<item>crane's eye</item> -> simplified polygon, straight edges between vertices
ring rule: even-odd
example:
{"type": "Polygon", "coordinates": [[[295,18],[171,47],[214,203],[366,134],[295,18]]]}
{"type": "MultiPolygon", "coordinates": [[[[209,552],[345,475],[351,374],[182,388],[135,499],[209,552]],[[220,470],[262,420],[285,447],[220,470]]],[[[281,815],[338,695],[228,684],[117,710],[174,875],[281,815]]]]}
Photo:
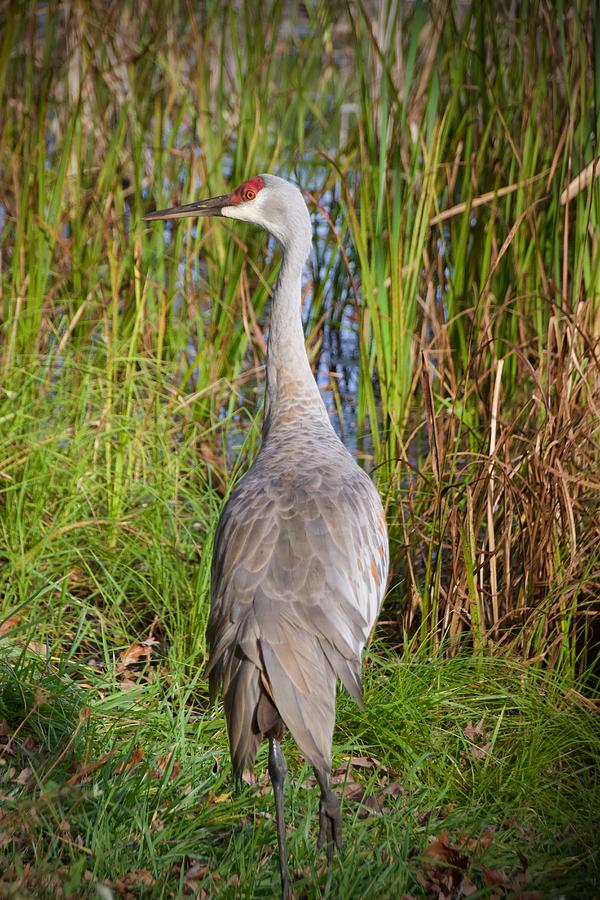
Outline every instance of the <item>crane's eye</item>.
{"type": "Polygon", "coordinates": [[[254,190],[250,189],[246,189],[243,193],[243,199],[246,201],[250,201],[254,200],[256,196],[256,192],[254,190]]]}

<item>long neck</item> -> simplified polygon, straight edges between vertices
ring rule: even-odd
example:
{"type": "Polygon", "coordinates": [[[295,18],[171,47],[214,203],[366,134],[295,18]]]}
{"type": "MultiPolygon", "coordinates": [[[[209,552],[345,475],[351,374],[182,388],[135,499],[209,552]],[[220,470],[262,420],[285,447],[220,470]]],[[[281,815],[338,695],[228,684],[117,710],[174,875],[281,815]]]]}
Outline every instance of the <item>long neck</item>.
{"type": "Polygon", "coordinates": [[[305,347],[301,316],[301,277],[305,258],[302,252],[289,247],[284,250],[282,266],[274,289],[267,359],[267,382],[265,402],[264,436],[279,423],[289,423],[294,420],[319,419],[329,423],[328,415],[311,370],[305,347]]]}

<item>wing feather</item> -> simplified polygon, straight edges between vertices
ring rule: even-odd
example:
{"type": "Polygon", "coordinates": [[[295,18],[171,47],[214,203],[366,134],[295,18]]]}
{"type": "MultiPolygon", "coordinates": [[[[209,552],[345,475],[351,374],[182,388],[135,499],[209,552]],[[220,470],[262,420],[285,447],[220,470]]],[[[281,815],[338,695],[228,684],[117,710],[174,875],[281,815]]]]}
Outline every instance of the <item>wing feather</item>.
{"type": "MultiPolygon", "coordinates": [[[[323,465],[274,460],[262,451],[251,470],[237,487],[225,507],[215,537],[212,579],[212,608],[207,632],[211,651],[209,663],[211,694],[222,684],[234,764],[252,765],[254,743],[241,734],[249,720],[248,704],[255,703],[254,732],[262,678],[282,719],[306,757],[318,768],[329,759],[335,711],[335,682],[338,677],[356,702],[362,705],[361,653],[375,621],[383,596],[387,574],[387,535],[380,500],[372,482],[342,448],[337,466],[326,460],[323,465]],[[237,716],[236,703],[242,703],[242,714],[237,716]],[[247,698],[240,700],[242,690],[247,690],[247,698]]],[[[260,720],[271,721],[264,710],[260,720]]]]}

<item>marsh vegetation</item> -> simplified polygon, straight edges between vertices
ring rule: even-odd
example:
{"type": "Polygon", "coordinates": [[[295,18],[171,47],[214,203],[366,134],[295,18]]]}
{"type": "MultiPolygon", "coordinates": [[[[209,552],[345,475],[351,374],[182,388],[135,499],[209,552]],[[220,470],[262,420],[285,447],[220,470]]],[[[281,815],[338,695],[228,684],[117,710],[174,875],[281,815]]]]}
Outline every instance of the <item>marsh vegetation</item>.
{"type": "Polygon", "coordinates": [[[600,571],[600,187],[596,164],[600,123],[600,18],[586,2],[498,4],[352,3],[251,3],[147,3],[5,3],[0,12],[0,834],[2,896],[271,896],[277,888],[274,828],[261,755],[255,783],[232,795],[223,718],[208,705],[203,673],[212,533],[224,498],[257,451],[270,289],[278,269],[278,250],[261,233],[217,220],[147,229],[140,218],[148,210],[223,192],[258,172],[275,171],[301,184],[314,219],[314,249],[307,272],[304,307],[306,343],[337,428],[377,483],[386,502],[393,571],[385,607],[365,662],[366,714],[340,694],[334,754],[346,825],[345,857],[328,873],[313,849],[317,794],[292,747],[290,856],[297,896],[591,896],[600,879],[595,831],[599,824],[597,654],[600,571]]]}

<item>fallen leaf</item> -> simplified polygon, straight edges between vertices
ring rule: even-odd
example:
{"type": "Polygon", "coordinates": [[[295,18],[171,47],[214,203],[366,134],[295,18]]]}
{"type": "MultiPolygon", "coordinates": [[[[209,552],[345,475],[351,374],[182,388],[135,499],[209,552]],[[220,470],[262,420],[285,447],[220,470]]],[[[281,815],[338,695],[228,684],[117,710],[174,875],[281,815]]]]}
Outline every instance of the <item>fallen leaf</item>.
{"type": "Polygon", "coordinates": [[[424,850],[422,855],[437,862],[447,863],[455,867],[465,869],[468,864],[468,857],[462,855],[458,847],[452,845],[449,840],[448,832],[445,830],[440,833],[439,837],[432,839],[428,847],[424,850]]]}
{"type": "Polygon", "coordinates": [[[200,457],[206,462],[218,468],[224,469],[225,463],[223,456],[217,454],[212,446],[205,442],[200,443],[199,451],[200,457]]]}
{"type": "Polygon", "coordinates": [[[477,892],[477,888],[468,876],[469,875],[464,875],[462,879],[459,887],[458,896],[463,896],[467,897],[477,892]]]}
{"type": "Polygon", "coordinates": [[[457,837],[457,842],[461,849],[470,853],[489,849],[493,841],[495,833],[493,829],[488,827],[479,835],[474,836],[469,834],[459,834],[457,837]]]}
{"type": "Polygon", "coordinates": [[[488,754],[491,748],[491,743],[489,742],[482,746],[472,745],[469,749],[469,751],[474,758],[480,760],[485,758],[488,754]]]}
{"type": "Polygon", "coordinates": [[[361,801],[365,793],[364,786],[354,781],[348,781],[343,784],[340,790],[340,793],[346,800],[361,801]]]}
{"type": "Polygon", "coordinates": [[[122,673],[129,666],[139,662],[143,656],[148,661],[151,655],[151,646],[143,643],[135,643],[121,652],[117,666],[117,672],[122,673]]]}
{"type": "Polygon", "coordinates": [[[347,764],[355,767],[372,769],[373,768],[377,768],[387,772],[387,769],[382,765],[380,761],[373,757],[361,756],[363,757],[353,757],[347,761],[347,764]]]}
{"type": "MultiPolygon", "coordinates": [[[[173,756],[174,750],[170,749],[159,761],[154,769],[150,770],[150,777],[156,778],[160,778],[164,777],[173,756]]],[[[180,763],[176,759],[173,763],[169,777],[172,781],[178,776],[180,768],[180,763]]]]}
{"type": "Polygon", "coordinates": [[[397,773],[387,767],[376,758],[371,756],[361,756],[357,757],[352,757],[346,760],[338,767],[332,773],[334,777],[343,775],[352,768],[367,769],[377,769],[386,775],[396,777],[397,773]]]}
{"type": "Polygon", "coordinates": [[[6,848],[13,842],[15,835],[15,831],[0,831],[0,850],[6,848]]]}
{"type": "Polygon", "coordinates": [[[484,883],[487,887],[496,886],[506,886],[508,882],[506,874],[502,869],[491,869],[484,865],[481,866],[484,883]]]}
{"type": "Polygon", "coordinates": [[[18,784],[24,785],[31,780],[32,774],[32,769],[29,767],[24,767],[14,781],[18,784]]]}
{"type": "Polygon", "coordinates": [[[70,592],[74,596],[83,598],[90,593],[92,586],[88,577],[81,567],[75,566],[68,572],[68,584],[70,592]]]}
{"type": "Polygon", "coordinates": [[[184,876],[186,881],[193,880],[202,880],[209,875],[209,869],[207,865],[203,863],[197,862],[191,865],[186,871],[184,876]]]}
{"type": "Polygon", "coordinates": [[[152,816],[150,824],[150,828],[154,831],[159,832],[164,830],[165,825],[164,821],[160,818],[155,810],[152,816]]]}
{"type": "Polygon", "coordinates": [[[253,773],[246,772],[242,777],[243,782],[256,788],[256,795],[259,797],[265,796],[271,792],[272,788],[270,777],[267,770],[259,778],[253,773]]]}
{"type": "Polygon", "coordinates": [[[459,898],[472,892],[472,883],[466,874],[469,863],[469,858],[460,852],[459,848],[451,844],[447,831],[442,831],[437,838],[432,838],[430,844],[423,852],[424,864],[422,872],[418,874],[417,879],[421,885],[439,899],[452,897],[459,898]]]}
{"type": "Polygon", "coordinates": [[[7,634],[20,624],[21,620],[20,614],[14,613],[0,623],[0,638],[7,634]]]}
{"type": "Polygon", "coordinates": [[[494,829],[488,827],[482,833],[477,840],[479,847],[483,849],[488,849],[491,845],[493,841],[495,834],[494,829]]]}
{"type": "Polygon", "coordinates": [[[402,784],[398,781],[394,781],[384,786],[381,792],[384,796],[388,796],[395,797],[401,794],[406,796],[406,790],[402,784]]]}
{"type": "Polygon", "coordinates": [[[147,887],[151,886],[155,883],[155,879],[147,869],[142,869],[130,871],[115,881],[113,887],[121,895],[130,895],[130,888],[147,887]]]}
{"type": "MultiPolygon", "coordinates": [[[[491,742],[487,740],[488,736],[483,727],[485,717],[485,713],[474,727],[469,720],[463,731],[464,736],[471,742],[468,751],[472,757],[478,760],[482,760],[487,756],[491,749],[491,742]]],[[[465,751],[461,751],[461,758],[466,759],[465,751]]]]}
{"type": "MultiPolygon", "coordinates": [[[[303,790],[308,790],[316,786],[317,783],[316,778],[312,776],[308,778],[300,785],[303,790]]],[[[333,772],[331,779],[331,783],[334,784],[340,783],[345,778],[337,776],[333,772]]]]}
{"type": "Polygon", "coordinates": [[[121,763],[115,770],[115,774],[120,774],[125,771],[129,770],[140,763],[144,759],[145,753],[143,749],[140,745],[136,745],[136,746],[130,759],[121,763]]]}
{"type": "Polygon", "coordinates": [[[141,642],[142,646],[152,647],[156,646],[160,644],[160,641],[151,635],[146,639],[141,642]]]}
{"type": "Polygon", "coordinates": [[[486,736],[483,728],[483,724],[485,719],[485,713],[481,718],[476,726],[473,726],[471,722],[469,721],[463,730],[463,734],[467,739],[472,740],[477,737],[484,739],[486,736]]]}
{"type": "Polygon", "coordinates": [[[433,808],[426,808],[420,812],[416,816],[416,821],[418,825],[425,825],[431,817],[434,811],[433,808]]]}
{"type": "Polygon", "coordinates": [[[363,809],[358,812],[359,818],[364,818],[370,811],[382,814],[390,805],[389,801],[400,794],[404,793],[404,789],[400,783],[396,781],[384,786],[379,790],[372,793],[367,792],[363,784],[351,780],[347,780],[341,785],[340,792],[344,799],[361,802],[363,809]]]}

